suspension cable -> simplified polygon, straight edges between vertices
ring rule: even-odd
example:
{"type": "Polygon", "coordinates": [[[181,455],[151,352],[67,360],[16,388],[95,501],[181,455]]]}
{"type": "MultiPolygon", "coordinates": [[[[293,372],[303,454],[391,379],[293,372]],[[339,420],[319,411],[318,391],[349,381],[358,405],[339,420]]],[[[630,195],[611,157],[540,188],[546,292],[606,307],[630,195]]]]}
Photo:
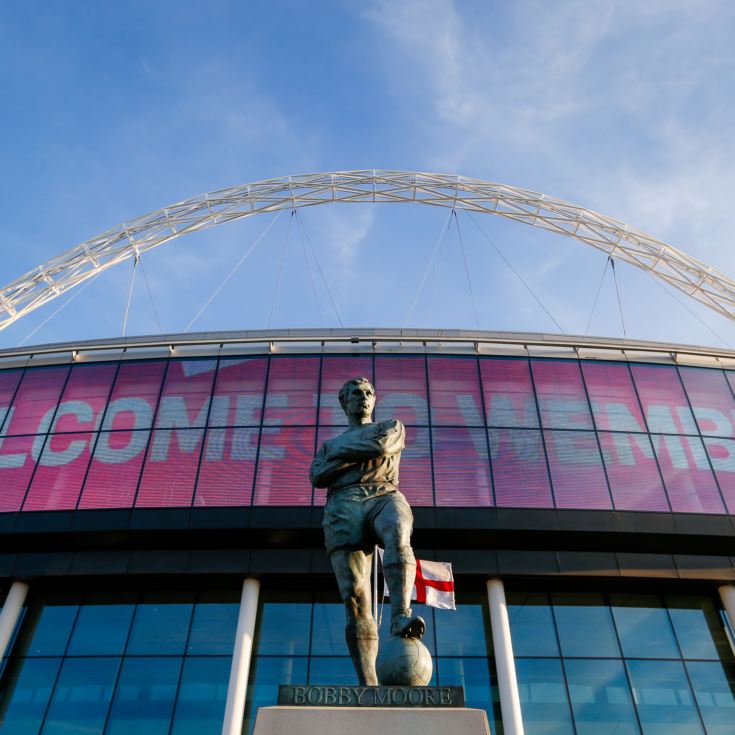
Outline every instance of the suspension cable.
{"type": "Polygon", "coordinates": [[[302,247],[307,266],[309,276],[314,300],[319,318],[320,326],[325,326],[316,288],[313,272],[306,245],[301,218],[297,217],[297,226],[302,247]]]}
{"type": "Polygon", "coordinates": [[[271,307],[267,323],[267,328],[270,328],[272,318],[274,311],[285,259],[294,217],[295,213],[295,209],[292,209],[287,232],[283,242],[282,252],[276,279],[271,307]]]}
{"type": "Polygon", "coordinates": [[[142,256],[140,258],[140,264],[141,270],[146,286],[148,293],[153,309],[155,318],[159,329],[159,333],[164,333],[159,314],[155,301],[153,297],[151,286],[143,265],[142,256]]]}
{"type": "Polygon", "coordinates": [[[467,215],[506,264],[527,290],[546,314],[561,332],[563,334],[567,334],[561,326],[546,307],[530,286],[522,277],[518,271],[514,267],[495,243],[475,219],[470,212],[466,212],[467,215]]]}
{"type": "Polygon", "coordinates": [[[426,307],[425,314],[425,323],[429,326],[429,316],[432,305],[438,289],[438,285],[440,280],[442,268],[446,257],[447,248],[442,246],[438,252],[438,261],[436,265],[432,287],[426,307]]]}
{"type": "Polygon", "coordinates": [[[460,248],[464,263],[465,271],[467,279],[469,291],[471,297],[474,313],[476,326],[479,331],[480,326],[477,307],[477,306],[472,286],[468,264],[460,228],[456,211],[453,208],[452,212],[454,217],[460,248]]]}
{"type": "MultiPolygon", "coordinates": [[[[327,281],[325,277],[319,261],[305,225],[302,220],[303,231],[310,251],[313,257],[320,275],[323,282],[333,308],[336,314],[341,327],[344,326],[341,316],[327,281]]],[[[299,212],[296,209],[296,215],[297,219],[301,219],[299,212]]]]}
{"type": "Polygon", "coordinates": [[[616,272],[615,263],[614,259],[610,255],[611,267],[612,271],[617,295],[619,310],[623,332],[624,337],[628,337],[627,336],[626,326],[624,316],[622,300],[616,272]]]}
{"type": "Polygon", "coordinates": [[[592,306],[586,325],[584,334],[587,335],[588,334],[591,323],[603,283],[607,270],[611,260],[609,255],[605,260],[605,265],[603,269],[602,275],[594,298],[592,306]]]}
{"type": "Polygon", "coordinates": [[[134,286],[137,267],[141,256],[136,252],[133,261],[131,274],[125,310],[124,309],[124,314],[122,326],[122,336],[124,337],[126,333],[127,324],[134,286]]]}
{"type": "Polygon", "coordinates": [[[454,211],[452,208],[441,228],[430,257],[419,284],[404,322],[404,328],[407,327],[415,308],[420,294],[432,265],[437,252],[449,228],[451,221],[451,216],[454,211]]]}
{"type": "Polygon", "coordinates": [[[283,214],[282,210],[269,224],[241,257],[219,285],[215,289],[210,296],[192,318],[183,331],[188,332],[188,331],[223,288],[235,274],[240,267],[254,251],[258,245],[283,214]]]}

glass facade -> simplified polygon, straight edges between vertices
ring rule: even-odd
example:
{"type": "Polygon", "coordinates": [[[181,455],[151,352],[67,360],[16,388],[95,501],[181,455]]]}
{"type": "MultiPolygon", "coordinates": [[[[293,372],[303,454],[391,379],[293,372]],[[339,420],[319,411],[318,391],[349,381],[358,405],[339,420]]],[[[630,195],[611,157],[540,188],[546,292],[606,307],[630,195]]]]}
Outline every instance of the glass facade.
{"type": "Polygon", "coordinates": [[[735,373],[713,368],[558,359],[381,354],[355,357],[330,354],[153,360],[27,368],[0,372],[0,512],[101,508],[274,505],[320,505],[325,493],[308,486],[308,466],[319,443],[343,429],[345,421],[335,394],[346,378],[363,374],[374,381],[379,395],[376,421],[397,415],[407,426],[408,442],[401,464],[401,488],[414,506],[580,508],[735,514],[735,373]]]}

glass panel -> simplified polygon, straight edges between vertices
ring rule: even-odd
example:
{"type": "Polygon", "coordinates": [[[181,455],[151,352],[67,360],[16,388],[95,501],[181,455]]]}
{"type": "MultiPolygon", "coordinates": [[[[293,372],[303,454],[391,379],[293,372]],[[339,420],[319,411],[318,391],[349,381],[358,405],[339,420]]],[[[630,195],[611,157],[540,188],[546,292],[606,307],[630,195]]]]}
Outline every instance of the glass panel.
{"type": "Polygon", "coordinates": [[[478,366],[475,358],[445,357],[429,357],[428,362],[429,387],[432,421],[433,425],[480,426],[484,425],[482,401],[480,389],[478,366]]]}
{"type": "Polygon", "coordinates": [[[681,662],[631,660],[626,662],[629,673],[640,720],[644,735],[692,735],[703,732],[694,699],[681,662]]]}
{"type": "Polygon", "coordinates": [[[236,628],[240,605],[238,592],[203,593],[195,606],[187,650],[189,654],[221,654],[232,655],[236,628]]]}
{"type": "Polygon", "coordinates": [[[201,506],[233,506],[250,505],[251,501],[259,432],[259,428],[243,428],[213,429],[208,429],[198,478],[194,504],[201,506]]]}
{"type": "Polygon", "coordinates": [[[517,659],[516,665],[523,722],[525,735],[574,735],[574,731],[560,661],[551,659],[517,659]]]}
{"type": "Polygon", "coordinates": [[[531,365],[538,399],[542,425],[546,428],[581,429],[592,429],[593,425],[579,364],[573,360],[532,360],[531,365]]]}
{"type": "Polygon", "coordinates": [[[309,476],[309,468],[315,453],[315,428],[263,428],[256,480],[254,501],[254,505],[309,505],[311,501],[311,486],[309,476]]]}
{"type": "MultiPolygon", "coordinates": [[[[317,429],[317,449],[328,440],[332,439],[344,432],[344,427],[329,427],[319,426],[317,429]]],[[[326,501],[327,488],[312,488],[313,492],[313,505],[324,505],[326,501]]],[[[403,470],[403,459],[405,455],[405,449],[402,458],[402,463],[399,469],[403,470]]],[[[428,440],[428,430],[427,432],[427,442],[428,440]]]]}
{"type": "Polygon", "coordinates": [[[126,508],[132,506],[137,488],[150,433],[149,431],[117,431],[113,432],[100,432],[79,503],[79,508],[126,508]]]}
{"type": "Polygon", "coordinates": [[[635,714],[633,702],[622,661],[616,660],[565,660],[564,665],[566,672],[570,698],[576,726],[576,735],[636,735],[640,732],[635,714]]]}
{"type": "Polygon", "coordinates": [[[665,600],[682,654],[684,659],[726,659],[733,658],[733,652],[718,613],[711,599],[706,597],[678,596],[667,596],[665,600]]]}
{"type": "Polygon", "coordinates": [[[398,418],[406,425],[428,425],[428,407],[425,357],[375,357],[377,403],[376,408],[376,420],[380,421],[392,418],[398,418]]]}
{"type": "Polygon", "coordinates": [[[609,509],[612,505],[595,432],[576,431],[547,431],[544,435],[555,500],[557,508],[576,508],[609,509]]]}
{"type": "Polygon", "coordinates": [[[654,454],[650,437],[644,434],[599,432],[598,436],[615,506],[619,510],[660,511],[669,511],[670,509],[654,454]]]}
{"type": "Polygon", "coordinates": [[[672,510],[678,512],[724,513],[725,509],[704,449],[701,438],[695,437],[685,437],[652,435],[652,442],[657,457],[672,510]]]}
{"type": "Polygon", "coordinates": [[[448,686],[463,686],[465,691],[466,707],[484,709],[487,714],[492,734],[501,732],[501,719],[496,682],[491,683],[489,661],[485,659],[469,658],[437,658],[435,662],[435,670],[431,685],[448,686]]]}
{"type": "Polygon", "coordinates": [[[320,394],[319,424],[347,426],[347,418],[339,403],[338,396],[339,391],[347,380],[357,377],[364,377],[373,383],[372,366],[372,357],[332,357],[324,356],[322,364],[322,372],[320,394]]]}
{"type": "Polygon", "coordinates": [[[358,680],[354,667],[350,658],[340,657],[314,657],[310,659],[309,674],[309,679],[308,683],[314,685],[347,685],[358,686],[358,680]]]}
{"type": "Polygon", "coordinates": [[[108,723],[105,731],[106,735],[168,735],[182,661],[180,657],[162,658],[124,658],[108,723]]]}
{"type": "Polygon", "coordinates": [[[697,434],[697,429],[675,366],[669,366],[633,364],[631,369],[650,432],[697,434]]]}
{"type": "Polygon", "coordinates": [[[174,717],[172,735],[220,735],[222,729],[231,663],[230,657],[198,657],[185,659],[174,717]]]}
{"type": "Polygon", "coordinates": [[[436,495],[436,506],[492,506],[493,502],[486,434],[484,429],[434,428],[432,432],[433,442],[434,476],[436,495]]]}
{"type": "Polygon", "coordinates": [[[531,378],[529,363],[526,359],[517,359],[480,358],[480,367],[488,426],[515,428],[538,428],[538,416],[531,378]]]}
{"type": "MultiPolygon", "coordinates": [[[[23,370],[19,369],[17,370],[6,370],[0,371],[0,429],[4,423],[10,405],[18,385],[23,374],[23,370]]],[[[0,432],[0,436],[5,435],[0,432]]]]}
{"type": "Polygon", "coordinates": [[[166,361],[148,361],[144,362],[121,363],[102,425],[105,430],[120,430],[147,429],[151,427],[154,413],[157,405],[166,365],[166,361]]]}
{"type": "Polygon", "coordinates": [[[209,407],[217,360],[211,359],[201,360],[170,360],[154,426],[159,429],[181,429],[205,426],[209,407]]]}
{"type": "Polygon", "coordinates": [[[192,614],[193,604],[186,599],[192,596],[184,593],[175,593],[164,595],[158,593],[146,595],[143,602],[137,606],[126,652],[127,655],[144,654],[183,654],[192,614]]]}
{"type": "Polygon", "coordinates": [[[406,448],[402,451],[400,466],[400,490],[406,497],[411,505],[418,506],[423,505],[430,506],[434,503],[432,485],[430,442],[429,429],[424,427],[406,427],[406,448]]]}
{"type": "Polygon", "coordinates": [[[0,438],[0,446],[3,450],[0,454],[0,471],[2,479],[2,493],[0,493],[0,511],[16,511],[20,509],[36,463],[32,458],[40,455],[47,436],[28,436],[0,438]]]}
{"type": "Polygon", "coordinates": [[[224,359],[220,363],[215,384],[213,401],[209,419],[209,426],[258,426],[261,421],[267,363],[267,358],[237,358],[235,359],[224,359]]]}
{"type": "Polygon", "coordinates": [[[72,434],[50,435],[45,444],[23,506],[23,510],[58,510],[75,508],[90,459],[90,444],[95,436],[86,432],[85,434],[72,434]]]}
{"type": "Polygon", "coordinates": [[[329,602],[319,601],[314,604],[311,646],[311,656],[317,655],[346,656],[348,652],[344,636],[345,620],[345,608],[341,602],[329,602]]]}
{"type": "Polygon", "coordinates": [[[255,657],[252,663],[246,701],[245,718],[243,733],[252,733],[255,722],[255,716],[259,707],[275,705],[277,701],[278,685],[305,684],[307,676],[307,658],[255,657]]]}
{"type": "Polygon", "coordinates": [[[74,432],[95,430],[99,425],[117,369],[117,363],[113,364],[100,364],[74,365],[63,392],[54,422],[53,432],[74,432]]]}
{"type": "Polygon", "coordinates": [[[45,735],[66,735],[70,732],[82,732],[91,734],[102,733],[111,698],[120,661],[118,658],[68,658],[63,662],[57,685],[54,691],[42,732],[45,735]]]}
{"type": "Polygon", "coordinates": [[[134,609],[134,604],[86,604],[81,607],[69,646],[67,655],[74,656],[105,655],[122,654],[126,641],[134,609]]]}
{"type": "Polygon", "coordinates": [[[192,502],[196,474],[202,450],[204,429],[190,429],[188,430],[153,430],[152,437],[135,503],[136,507],[160,507],[189,506],[192,502]]]}
{"type": "Polygon", "coordinates": [[[559,656],[559,652],[551,609],[546,595],[535,593],[530,594],[520,593],[512,593],[507,596],[508,609],[514,653],[515,656],[559,656]]]}
{"type": "Polygon", "coordinates": [[[64,597],[49,597],[34,601],[27,610],[22,622],[18,639],[13,648],[13,654],[20,656],[60,656],[64,654],[72,627],[76,618],[78,606],[73,604],[64,604],[68,602],[64,597]]]}
{"type": "Polygon", "coordinates": [[[735,440],[707,437],[704,440],[705,447],[713,468],[722,494],[730,514],[735,514],[735,440]]]}
{"type": "Polygon", "coordinates": [[[710,368],[680,367],[679,371],[691,404],[694,415],[702,434],[729,437],[733,436],[732,418],[735,411],[735,400],[722,371],[710,368]]]}
{"type": "Polygon", "coordinates": [[[25,372],[3,427],[3,435],[14,435],[44,433],[50,429],[57,403],[69,371],[69,366],[29,368],[25,372]]]}
{"type": "Polygon", "coordinates": [[[611,605],[624,656],[643,658],[680,658],[679,650],[674,637],[668,615],[659,598],[653,595],[632,594],[628,595],[616,594],[611,596],[611,605]]]}
{"type": "Polygon", "coordinates": [[[488,644],[485,637],[487,626],[484,619],[483,606],[478,603],[464,603],[460,602],[455,611],[438,611],[435,617],[435,626],[438,656],[488,656],[488,644]]]}
{"type": "Polygon", "coordinates": [[[638,432],[647,431],[628,365],[623,363],[587,362],[582,361],[581,365],[596,425],[601,430],[638,432]]]}
{"type": "Polygon", "coordinates": [[[708,735],[732,735],[735,724],[735,665],[722,663],[687,662],[686,666],[700,712],[706,728],[708,735]]]}
{"type": "Polygon", "coordinates": [[[552,595],[556,624],[563,656],[580,657],[620,657],[620,651],[610,611],[601,594],[595,593],[557,593],[552,595]]]}
{"type": "Polygon", "coordinates": [[[39,730],[60,665],[60,658],[50,659],[17,659],[11,662],[8,669],[4,672],[0,689],[0,721],[3,735],[35,735],[39,730]]]}
{"type": "Polygon", "coordinates": [[[317,388],[320,362],[319,358],[272,357],[270,366],[265,409],[264,424],[270,426],[287,425],[312,425],[316,423],[317,388]]]}
{"type": "Polygon", "coordinates": [[[254,649],[257,655],[277,655],[281,654],[292,655],[307,654],[309,643],[309,630],[311,626],[311,603],[287,602],[281,602],[274,599],[266,599],[263,603],[258,618],[254,649]]]}
{"type": "Polygon", "coordinates": [[[498,507],[526,507],[553,508],[553,503],[547,465],[540,430],[488,429],[496,503],[498,507]]]}

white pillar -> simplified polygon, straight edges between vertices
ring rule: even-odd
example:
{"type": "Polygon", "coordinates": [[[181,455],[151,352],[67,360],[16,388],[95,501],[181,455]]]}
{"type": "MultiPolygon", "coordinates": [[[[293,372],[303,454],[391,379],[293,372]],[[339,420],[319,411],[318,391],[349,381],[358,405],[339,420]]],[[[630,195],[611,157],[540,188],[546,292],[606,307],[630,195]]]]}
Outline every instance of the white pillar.
{"type": "Polygon", "coordinates": [[[727,584],[719,587],[719,593],[733,633],[735,633],[735,584],[727,584]]]}
{"type": "Polygon", "coordinates": [[[491,623],[502,718],[505,735],[524,735],[520,703],[513,652],[510,627],[503,582],[496,578],[487,581],[487,589],[490,619],[491,623]]]}
{"type": "Polygon", "coordinates": [[[257,612],[259,592],[259,581],[253,578],[247,578],[243,585],[234,649],[229,681],[222,735],[241,735],[253,642],[257,612]]]}
{"type": "Polygon", "coordinates": [[[6,654],[6,650],[22,610],[29,588],[26,583],[18,581],[14,581],[11,586],[0,614],[0,659],[6,654]]]}

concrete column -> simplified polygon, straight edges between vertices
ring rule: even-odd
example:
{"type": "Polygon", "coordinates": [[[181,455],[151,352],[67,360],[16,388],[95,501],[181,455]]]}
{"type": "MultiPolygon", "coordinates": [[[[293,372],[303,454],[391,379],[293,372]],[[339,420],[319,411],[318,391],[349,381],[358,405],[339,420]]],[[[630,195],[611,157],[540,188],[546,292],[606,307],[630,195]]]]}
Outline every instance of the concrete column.
{"type": "Polygon", "coordinates": [[[0,658],[6,655],[8,645],[21,613],[29,588],[26,583],[18,581],[14,581],[9,590],[0,615],[0,658]]]}
{"type": "Polygon", "coordinates": [[[719,587],[719,593],[733,633],[735,633],[735,584],[727,584],[719,587]]]}
{"type": "Polygon", "coordinates": [[[259,592],[259,580],[252,578],[247,578],[243,584],[242,594],[230,675],[228,689],[222,735],[241,735],[243,722],[249,672],[257,613],[259,592]]]}
{"type": "Polygon", "coordinates": [[[489,605],[489,609],[498,681],[501,710],[504,731],[506,735],[524,735],[519,693],[518,689],[509,620],[503,582],[499,578],[487,581],[487,590],[489,605]]]}

